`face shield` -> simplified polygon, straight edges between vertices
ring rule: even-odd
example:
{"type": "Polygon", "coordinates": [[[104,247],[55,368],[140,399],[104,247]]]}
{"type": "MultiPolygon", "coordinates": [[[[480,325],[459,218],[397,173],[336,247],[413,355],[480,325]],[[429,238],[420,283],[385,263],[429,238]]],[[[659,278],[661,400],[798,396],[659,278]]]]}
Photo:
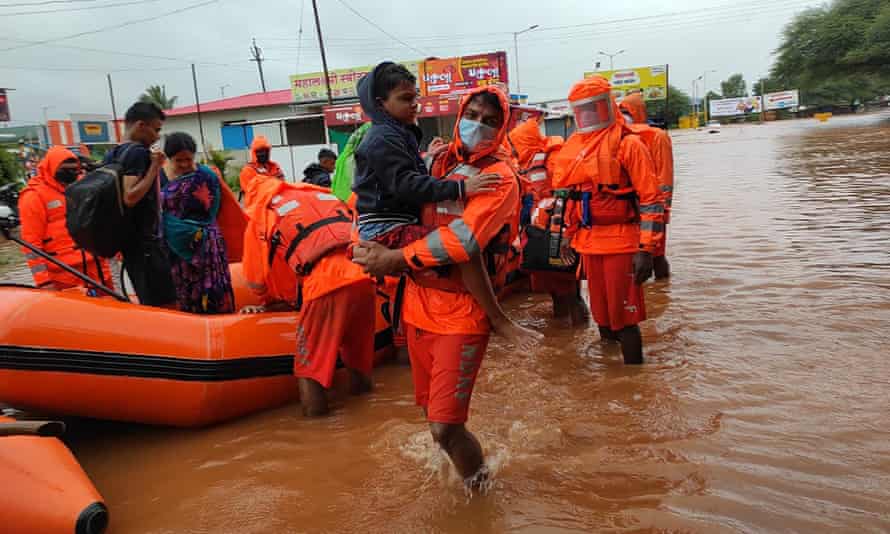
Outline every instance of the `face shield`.
{"type": "Polygon", "coordinates": [[[604,129],[615,123],[615,117],[610,95],[607,91],[606,93],[577,101],[571,102],[577,130],[582,133],[588,133],[604,129]]]}

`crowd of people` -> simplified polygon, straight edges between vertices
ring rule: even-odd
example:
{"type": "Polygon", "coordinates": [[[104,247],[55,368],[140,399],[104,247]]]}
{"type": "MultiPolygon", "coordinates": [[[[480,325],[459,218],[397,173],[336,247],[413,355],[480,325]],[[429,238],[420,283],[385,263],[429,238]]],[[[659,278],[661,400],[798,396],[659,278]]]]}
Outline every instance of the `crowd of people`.
{"type": "MultiPolygon", "coordinates": [[[[252,142],[249,161],[240,172],[241,204],[215,169],[198,163],[196,142],[184,132],[166,134],[162,149],[157,146],[165,114],[153,104],[136,103],[126,112],[126,142],[109,151],[103,164],[116,167],[121,177],[121,201],[126,207],[130,238],[119,253],[139,303],[194,313],[260,313],[287,310],[298,314],[294,366],[305,415],[314,416],[328,412],[325,389],[330,387],[338,357],[349,370],[354,393],[370,391],[374,351],[375,294],[379,290],[391,296],[390,316],[396,340],[410,360],[416,403],[424,410],[431,433],[471,489],[483,486],[488,478],[481,444],[466,427],[472,394],[492,330],[527,353],[533,351],[541,335],[515,322],[500,306],[498,296],[512,271],[526,270],[533,291],[551,295],[555,317],[569,317],[575,325],[587,325],[591,312],[603,340],[619,342],[626,364],[644,362],[640,323],[647,318],[642,284],[652,276],[669,276],[665,245],[673,188],[673,159],[669,135],[648,124],[642,95],[628,95],[618,105],[607,80],[595,76],[576,83],[568,94],[576,129],[568,139],[545,136],[536,118],[509,129],[511,110],[507,96],[497,87],[477,88],[463,97],[451,142],[436,138],[422,151],[415,77],[401,65],[384,61],[358,82],[357,93],[371,125],[360,128],[339,158],[326,149],[298,183],[290,182],[271,157],[271,144],[260,136],[252,142]],[[262,304],[236,308],[229,263],[240,258],[246,284],[262,304]],[[341,167],[354,169],[345,200],[338,185],[341,167]],[[587,280],[590,310],[582,298],[580,280],[587,280]]],[[[23,239],[104,284],[111,276],[108,260],[78,246],[65,229],[66,189],[82,175],[77,157],[63,147],[53,147],[20,197],[23,239]]],[[[80,280],[26,250],[37,287],[58,290],[84,285],[80,280]]]]}

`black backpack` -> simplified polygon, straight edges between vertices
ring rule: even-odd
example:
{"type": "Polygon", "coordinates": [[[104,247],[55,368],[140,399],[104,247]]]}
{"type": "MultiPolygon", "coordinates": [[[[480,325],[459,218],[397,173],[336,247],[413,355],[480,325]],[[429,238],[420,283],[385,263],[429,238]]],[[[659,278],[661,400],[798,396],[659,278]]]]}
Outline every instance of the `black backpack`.
{"type": "Polygon", "coordinates": [[[130,233],[123,197],[123,168],[121,162],[132,145],[127,145],[117,150],[111,161],[91,172],[65,189],[66,205],[66,224],[68,232],[79,247],[86,250],[96,256],[108,258],[114,256],[122,250],[130,233]]]}

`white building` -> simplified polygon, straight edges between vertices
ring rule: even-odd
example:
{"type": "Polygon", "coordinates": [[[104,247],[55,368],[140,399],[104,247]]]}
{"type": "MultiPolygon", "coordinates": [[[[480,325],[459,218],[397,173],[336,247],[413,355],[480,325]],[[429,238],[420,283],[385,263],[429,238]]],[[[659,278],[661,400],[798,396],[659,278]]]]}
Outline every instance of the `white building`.
{"type": "MultiPolygon", "coordinates": [[[[336,144],[331,144],[324,120],[321,103],[296,105],[292,103],[292,95],[290,89],[263,93],[257,93],[202,103],[200,107],[204,142],[207,149],[225,150],[236,159],[230,164],[240,168],[248,159],[250,145],[255,136],[263,135],[268,138],[273,147],[271,157],[280,164],[289,180],[298,181],[302,179],[302,171],[306,166],[315,161],[319,150],[327,147],[337,150],[336,144]]],[[[202,138],[196,105],[175,108],[166,111],[167,119],[164,125],[164,133],[185,132],[193,136],[201,150],[202,138]]]]}

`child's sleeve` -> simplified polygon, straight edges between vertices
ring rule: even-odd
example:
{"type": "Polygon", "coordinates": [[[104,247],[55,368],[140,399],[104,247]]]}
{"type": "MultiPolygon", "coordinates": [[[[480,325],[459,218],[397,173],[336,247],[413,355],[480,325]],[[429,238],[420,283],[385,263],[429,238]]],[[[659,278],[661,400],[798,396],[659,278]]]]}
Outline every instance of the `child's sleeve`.
{"type": "Polygon", "coordinates": [[[379,182],[385,190],[392,194],[397,198],[413,204],[418,204],[463,199],[465,195],[464,183],[460,181],[438,179],[428,174],[424,174],[417,171],[415,159],[410,152],[408,146],[399,140],[389,136],[380,138],[380,143],[374,153],[368,155],[369,164],[379,177],[379,182]]]}

